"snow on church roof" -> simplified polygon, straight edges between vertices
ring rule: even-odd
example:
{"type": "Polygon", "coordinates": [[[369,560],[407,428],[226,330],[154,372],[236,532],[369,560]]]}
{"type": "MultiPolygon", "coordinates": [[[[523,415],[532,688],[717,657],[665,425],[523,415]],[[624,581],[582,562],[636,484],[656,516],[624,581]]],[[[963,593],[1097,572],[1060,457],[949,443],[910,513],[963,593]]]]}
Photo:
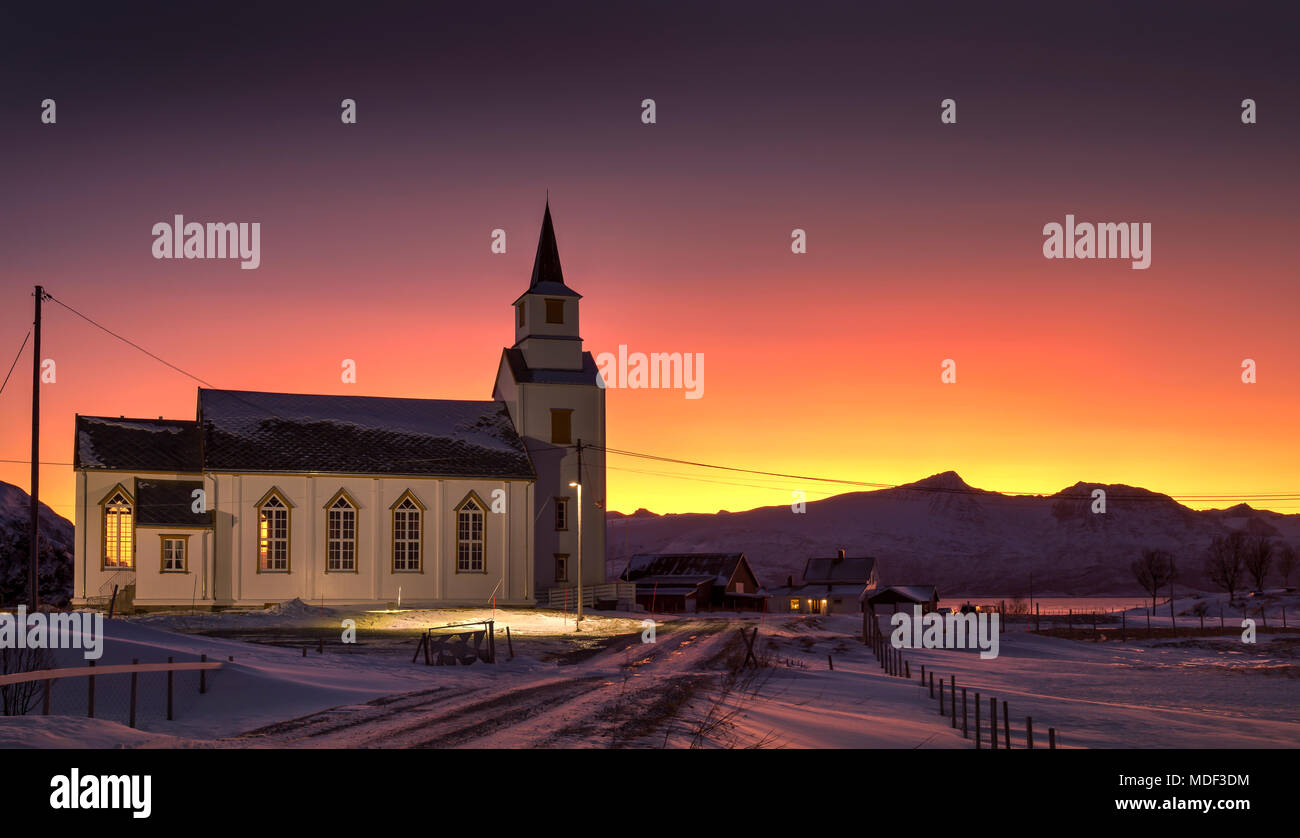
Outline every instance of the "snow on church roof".
{"type": "Polygon", "coordinates": [[[267,472],[287,471],[535,479],[535,474],[523,443],[501,402],[290,394],[199,389],[199,417],[203,435],[204,468],[211,471],[267,472]]]}
{"type": "Polygon", "coordinates": [[[105,469],[139,471],[198,472],[201,468],[198,426],[195,421],[115,418],[77,415],[75,423],[74,469],[105,469]]]}

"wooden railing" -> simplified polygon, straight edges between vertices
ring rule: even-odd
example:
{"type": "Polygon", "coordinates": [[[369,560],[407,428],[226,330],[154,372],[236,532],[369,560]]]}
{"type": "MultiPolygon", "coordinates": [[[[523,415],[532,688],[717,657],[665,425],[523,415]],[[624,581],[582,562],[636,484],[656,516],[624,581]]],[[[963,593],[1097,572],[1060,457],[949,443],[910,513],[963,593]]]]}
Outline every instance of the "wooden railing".
{"type": "Polygon", "coordinates": [[[39,670],[0,675],[0,688],[26,683],[44,682],[42,715],[49,715],[54,680],[86,677],[88,683],[87,704],[87,717],[95,718],[96,678],[111,675],[130,675],[129,726],[136,727],[138,680],[140,673],[164,672],[168,674],[166,684],[167,720],[173,720],[173,673],[180,671],[199,671],[199,694],[207,694],[207,671],[222,668],[224,661],[208,661],[205,653],[199,661],[156,663],[142,664],[137,660],[130,664],[98,666],[91,660],[87,666],[39,670]]]}

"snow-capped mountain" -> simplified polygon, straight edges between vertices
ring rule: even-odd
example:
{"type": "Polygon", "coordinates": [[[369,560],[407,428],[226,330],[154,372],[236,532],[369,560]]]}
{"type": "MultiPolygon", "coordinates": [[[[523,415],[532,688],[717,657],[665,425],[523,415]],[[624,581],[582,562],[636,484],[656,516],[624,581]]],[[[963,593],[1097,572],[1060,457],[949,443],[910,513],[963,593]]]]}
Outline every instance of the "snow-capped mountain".
{"type": "Polygon", "coordinates": [[[609,573],[613,579],[624,570],[627,555],[643,552],[743,551],[765,587],[784,584],[791,575],[797,582],[808,556],[832,556],[838,548],[879,559],[882,584],[937,584],[943,593],[1010,594],[1028,591],[1031,572],[1035,594],[1125,594],[1137,591],[1129,566],[1145,547],[1169,549],[1179,565],[1179,585],[1208,588],[1201,576],[1205,550],[1212,538],[1233,528],[1276,537],[1300,546],[1300,516],[1255,509],[1243,504],[1222,510],[1195,511],[1162,494],[1120,484],[1078,483],[1049,496],[1012,496],[971,488],[951,470],[898,488],[844,494],[808,503],[804,513],[795,515],[790,506],[766,507],[737,513],[656,515],[641,510],[631,515],[607,514],[609,573]],[[1091,511],[1093,489],[1106,491],[1106,513],[1096,514],[1091,511]]]}
{"type": "MultiPolygon", "coordinates": [[[[30,496],[22,488],[0,481],[0,604],[14,604],[26,601],[28,580],[30,496]]],[[[43,604],[65,605],[72,595],[73,579],[74,525],[42,503],[40,509],[41,550],[40,555],[40,593],[43,604]]]]}

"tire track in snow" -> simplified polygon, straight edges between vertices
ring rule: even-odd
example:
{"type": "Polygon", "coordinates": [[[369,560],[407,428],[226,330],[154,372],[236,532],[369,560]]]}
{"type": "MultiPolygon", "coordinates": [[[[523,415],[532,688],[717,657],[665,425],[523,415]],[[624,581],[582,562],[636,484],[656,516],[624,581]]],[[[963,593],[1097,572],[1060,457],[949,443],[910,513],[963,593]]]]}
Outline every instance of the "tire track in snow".
{"type": "Polygon", "coordinates": [[[564,666],[559,674],[548,671],[511,687],[500,682],[473,687],[447,686],[378,698],[361,705],[346,705],[259,728],[236,737],[240,745],[282,747],[365,747],[410,748],[537,746],[576,744],[592,738],[585,732],[617,742],[610,732],[629,722],[625,708],[635,709],[646,695],[656,696],[687,678],[693,687],[702,679],[697,669],[713,667],[730,646],[710,641],[734,624],[717,621],[673,625],[639,661],[624,663],[618,657],[639,647],[636,634],[581,663],[564,666]],[[622,671],[636,666],[635,675],[625,678],[622,671]],[[631,692],[621,688],[629,682],[636,683],[631,692]]]}

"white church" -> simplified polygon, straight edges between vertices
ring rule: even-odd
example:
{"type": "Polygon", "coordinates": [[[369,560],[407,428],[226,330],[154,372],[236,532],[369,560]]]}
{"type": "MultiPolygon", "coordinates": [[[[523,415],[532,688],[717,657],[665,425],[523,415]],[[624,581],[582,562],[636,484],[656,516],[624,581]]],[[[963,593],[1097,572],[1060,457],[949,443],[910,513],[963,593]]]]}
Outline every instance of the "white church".
{"type": "Polygon", "coordinates": [[[565,283],[547,205],[529,287],[514,303],[515,342],[502,352],[491,400],[475,401],[288,394],[199,388],[195,420],[75,417],[76,527],[74,606],[100,602],[116,588],[132,595],[136,608],[261,606],[297,598],[317,604],[391,606],[532,605],[550,589],[576,586],[580,548],[583,586],[605,582],[605,396],[592,355],[584,350],[579,328],[579,294],[565,283]]]}

